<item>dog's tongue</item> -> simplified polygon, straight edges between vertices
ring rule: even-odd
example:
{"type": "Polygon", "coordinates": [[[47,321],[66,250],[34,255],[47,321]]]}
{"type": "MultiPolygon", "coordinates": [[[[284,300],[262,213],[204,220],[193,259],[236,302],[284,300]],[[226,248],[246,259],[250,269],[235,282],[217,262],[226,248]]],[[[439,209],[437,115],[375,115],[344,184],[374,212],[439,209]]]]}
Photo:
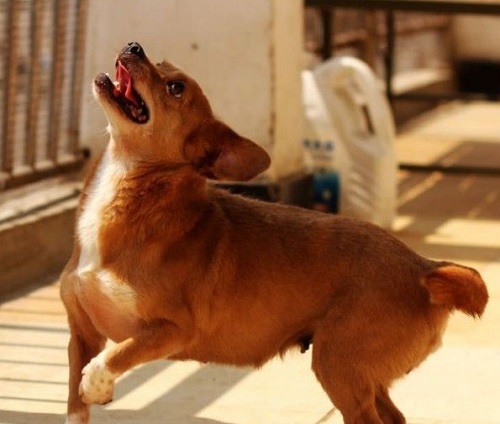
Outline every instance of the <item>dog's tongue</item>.
{"type": "Polygon", "coordinates": [[[116,77],[118,85],[115,89],[115,95],[119,95],[123,96],[136,107],[140,107],[140,100],[137,96],[133,88],[132,80],[128,71],[119,61],[116,70],[116,77]]]}

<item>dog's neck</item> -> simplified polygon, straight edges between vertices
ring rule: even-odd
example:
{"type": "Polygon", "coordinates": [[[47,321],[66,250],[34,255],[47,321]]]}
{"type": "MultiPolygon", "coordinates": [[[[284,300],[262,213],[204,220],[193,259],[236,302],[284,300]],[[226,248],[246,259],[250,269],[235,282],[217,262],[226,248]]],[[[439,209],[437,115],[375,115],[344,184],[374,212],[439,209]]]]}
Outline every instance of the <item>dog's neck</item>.
{"type": "MultiPolygon", "coordinates": [[[[119,169],[118,175],[115,171],[113,185],[106,181],[97,181],[97,184],[107,184],[114,193],[102,210],[100,225],[101,231],[101,253],[103,261],[112,261],[117,252],[125,250],[130,243],[140,243],[146,245],[156,239],[161,239],[163,243],[174,243],[194,228],[206,213],[210,206],[207,200],[207,187],[206,179],[195,171],[191,166],[182,164],[126,162],[122,163],[120,158],[108,151],[101,166],[119,169]]],[[[105,171],[101,170],[98,174],[105,175],[105,171]]]]}

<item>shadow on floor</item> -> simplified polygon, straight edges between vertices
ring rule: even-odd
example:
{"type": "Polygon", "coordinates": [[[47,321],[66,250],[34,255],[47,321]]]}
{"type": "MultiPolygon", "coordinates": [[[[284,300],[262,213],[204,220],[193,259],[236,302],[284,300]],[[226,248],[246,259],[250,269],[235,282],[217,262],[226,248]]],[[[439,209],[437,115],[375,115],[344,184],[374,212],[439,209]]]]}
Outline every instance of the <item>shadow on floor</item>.
{"type": "MultiPolygon", "coordinates": [[[[205,424],[231,424],[226,422],[212,420],[196,417],[196,414],[214,402],[247,376],[252,370],[248,368],[224,367],[209,365],[203,365],[196,371],[190,374],[174,387],[162,393],[155,394],[147,405],[141,409],[137,410],[107,409],[107,408],[94,407],[94,412],[99,416],[105,417],[113,421],[126,422],[138,422],[147,417],[147,423],[154,423],[205,424]]],[[[145,365],[135,372],[133,371],[117,383],[116,394],[117,399],[134,390],[137,386],[147,382],[148,380],[175,363],[171,361],[158,361],[145,365]]]]}
{"type": "Polygon", "coordinates": [[[60,415],[56,414],[31,412],[9,411],[5,411],[0,409],[1,422],[5,424],[32,424],[36,423],[51,424],[60,424],[64,423],[64,417],[60,415]]]}
{"type": "Polygon", "coordinates": [[[477,261],[494,260],[500,256],[500,249],[495,246],[475,242],[473,245],[450,243],[446,244],[446,235],[441,228],[447,223],[453,220],[465,220],[477,223],[481,221],[493,221],[500,220],[500,176],[445,174],[438,172],[430,173],[408,172],[401,172],[399,177],[398,216],[415,217],[396,232],[398,237],[403,239],[420,253],[432,257],[438,257],[444,251],[452,258],[457,261],[464,260],[477,261]],[[429,236],[439,234],[440,241],[429,242],[429,236]]]}
{"type": "Polygon", "coordinates": [[[500,174],[500,164],[499,160],[500,154],[500,143],[495,142],[464,140],[448,152],[437,159],[435,163],[445,166],[470,167],[484,168],[486,170],[496,170],[500,174]]]}

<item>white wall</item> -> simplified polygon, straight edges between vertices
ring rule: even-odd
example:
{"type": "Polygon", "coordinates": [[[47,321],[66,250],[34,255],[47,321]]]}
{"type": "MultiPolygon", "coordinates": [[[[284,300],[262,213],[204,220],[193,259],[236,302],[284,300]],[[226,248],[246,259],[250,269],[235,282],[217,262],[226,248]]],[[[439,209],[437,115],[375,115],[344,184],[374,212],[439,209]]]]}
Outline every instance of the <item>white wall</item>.
{"type": "Polygon", "coordinates": [[[143,2],[128,0],[90,0],[85,68],[85,90],[82,121],[82,143],[96,150],[105,143],[104,128],[106,124],[103,113],[93,99],[90,88],[91,82],[98,72],[114,73],[114,57],[128,41],[139,41],[152,61],[167,59],[197,79],[211,101],[215,113],[237,131],[262,145],[272,155],[273,163],[270,174],[271,178],[279,178],[300,170],[302,166],[301,142],[302,128],[302,112],[300,90],[300,71],[302,55],[302,0],[292,0],[150,0],[143,2]]]}

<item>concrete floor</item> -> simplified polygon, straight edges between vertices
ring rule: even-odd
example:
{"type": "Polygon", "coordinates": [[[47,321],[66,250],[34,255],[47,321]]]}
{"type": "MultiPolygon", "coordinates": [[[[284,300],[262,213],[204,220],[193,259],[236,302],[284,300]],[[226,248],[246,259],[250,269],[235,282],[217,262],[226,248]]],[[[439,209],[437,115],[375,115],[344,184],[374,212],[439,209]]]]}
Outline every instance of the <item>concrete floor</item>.
{"type": "MultiPolygon", "coordinates": [[[[401,172],[399,176],[399,207],[394,229],[397,236],[421,253],[430,257],[456,261],[478,268],[489,286],[490,302],[482,321],[475,321],[459,314],[453,316],[444,340],[444,346],[419,368],[394,386],[393,395],[395,402],[406,415],[410,424],[500,424],[500,221],[500,176],[467,176],[401,172]]],[[[106,407],[93,407],[93,423],[252,424],[258,423],[281,424],[338,424],[342,422],[340,415],[334,410],[310,371],[310,354],[288,354],[284,361],[275,360],[258,371],[225,367],[202,366],[196,363],[157,362],[140,367],[122,377],[117,384],[114,401],[106,407]]],[[[0,307],[0,423],[31,424],[35,423],[52,424],[64,422],[67,370],[66,346],[68,335],[64,312],[58,297],[57,282],[5,300],[0,307]]],[[[425,121],[401,136],[398,145],[399,155],[408,154],[403,145],[425,127],[425,121]]],[[[500,166],[500,153],[496,153],[497,165],[500,166]]],[[[417,149],[422,154],[433,149],[417,149]]],[[[433,148],[445,149],[440,145],[433,148]]]]}
{"type": "Polygon", "coordinates": [[[455,101],[443,105],[436,109],[422,115],[417,119],[411,120],[401,129],[396,147],[400,163],[409,163],[423,165],[438,164],[444,166],[500,167],[500,107],[497,102],[491,102],[481,101],[466,103],[455,101]]]}

